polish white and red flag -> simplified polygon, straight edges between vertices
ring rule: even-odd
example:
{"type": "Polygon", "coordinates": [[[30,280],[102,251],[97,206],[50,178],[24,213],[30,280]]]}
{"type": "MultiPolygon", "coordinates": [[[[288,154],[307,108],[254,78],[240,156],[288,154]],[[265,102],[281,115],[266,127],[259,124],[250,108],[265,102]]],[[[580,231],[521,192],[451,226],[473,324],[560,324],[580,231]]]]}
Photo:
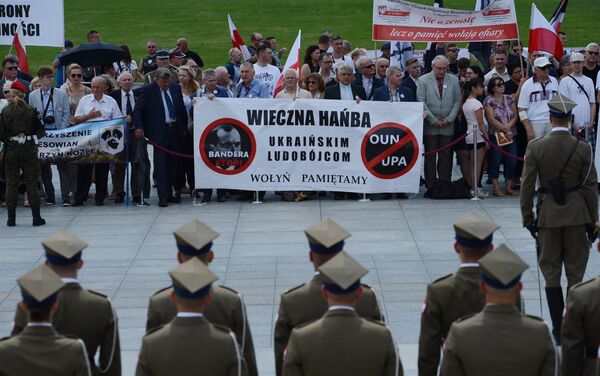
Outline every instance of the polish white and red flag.
{"type": "Polygon", "coordinates": [[[550,23],[556,31],[558,33],[560,30],[561,25],[563,21],[568,3],[568,0],[561,0],[559,6],[558,6],[550,20],[550,23]]]}
{"type": "Polygon", "coordinates": [[[544,16],[539,11],[533,2],[532,4],[530,25],[529,42],[528,49],[530,52],[537,51],[543,51],[552,54],[556,59],[560,59],[563,55],[563,47],[556,31],[544,16]]]}
{"type": "Polygon", "coordinates": [[[251,55],[241,36],[239,32],[235,26],[229,14],[228,15],[228,21],[230,32],[230,36],[232,41],[233,47],[238,48],[242,53],[244,60],[247,60],[251,58],[251,55]]]}
{"type": "Polygon", "coordinates": [[[301,63],[300,57],[301,55],[300,51],[301,45],[301,30],[299,30],[298,35],[292,47],[288,56],[282,72],[276,85],[274,91],[273,98],[283,89],[284,78],[285,72],[289,69],[295,69],[298,73],[298,77],[301,81],[300,73],[301,63]]]}
{"type": "Polygon", "coordinates": [[[18,66],[21,71],[25,73],[29,74],[29,71],[27,55],[25,45],[21,42],[20,37],[20,28],[18,28],[15,33],[13,38],[12,47],[15,51],[15,55],[17,56],[18,60],[18,66]]]}

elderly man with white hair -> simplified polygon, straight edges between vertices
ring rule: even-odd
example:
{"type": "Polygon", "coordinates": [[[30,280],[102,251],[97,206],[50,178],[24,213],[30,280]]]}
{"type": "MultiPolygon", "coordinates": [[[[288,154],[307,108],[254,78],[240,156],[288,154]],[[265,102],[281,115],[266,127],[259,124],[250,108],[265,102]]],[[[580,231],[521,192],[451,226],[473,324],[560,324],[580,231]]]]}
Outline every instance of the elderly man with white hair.
{"type": "Polygon", "coordinates": [[[283,88],[276,96],[277,99],[287,98],[288,99],[311,99],[312,95],[308,91],[303,89],[298,86],[298,74],[297,70],[293,69],[287,69],[284,74],[284,83],[283,88]]]}
{"type": "Polygon", "coordinates": [[[227,90],[229,97],[233,97],[233,89],[235,85],[234,81],[231,80],[227,70],[224,66],[219,66],[214,69],[216,76],[218,86],[227,90]]]}
{"type": "Polygon", "coordinates": [[[364,88],[367,100],[372,100],[375,90],[385,85],[383,81],[375,76],[375,65],[373,61],[370,57],[366,56],[362,56],[357,59],[355,65],[359,72],[356,77],[353,83],[360,86],[364,88]]]}
{"type": "MultiPolygon", "coordinates": [[[[445,147],[452,142],[454,133],[454,122],[460,110],[461,102],[461,96],[458,78],[448,72],[449,61],[445,56],[439,55],[432,60],[432,71],[420,77],[417,83],[417,100],[424,103],[424,109],[428,114],[424,123],[423,136],[425,152],[445,147]]],[[[427,189],[431,189],[436,179],[450,181],[452,172],[452,150],[448,148],[425,157],[425,180],[427,189]]]]}

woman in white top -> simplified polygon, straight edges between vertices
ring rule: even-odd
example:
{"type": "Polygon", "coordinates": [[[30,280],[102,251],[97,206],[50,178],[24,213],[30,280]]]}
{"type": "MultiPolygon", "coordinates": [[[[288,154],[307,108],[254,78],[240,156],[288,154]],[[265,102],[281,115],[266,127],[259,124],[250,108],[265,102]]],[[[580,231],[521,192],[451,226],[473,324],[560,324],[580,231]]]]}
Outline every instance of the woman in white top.
{"type": "Polygon", "coordinates": [[[125,55],[123,59],[119,62],[112,63],[114,67],[117,77],[124,71],[128,72],[135,78],[137,78],[138,68],[136,61],[132,57],[129,49],[127,45],[121,45],[120,48],[124,50],[125,55]]]}
{"type": "MultiPolygon", "coordinates": [[[[467,135],[465,139],[467,146],[468,157],[466,161],[467,165],[465,170],[469,173],[464,178],[473,190],[479,179],[479,173],[481,172],[486,149],[486,145],[482,135],[485,133],[484,112],[483,105],[477,98],[483,94],[484,90],[484,85],[482,79],[476,78],[468,81],[464,87],[464,98],[466,98],[463,103],[462,110],[467,123],[467,135]],[[475,177],[473,172],[474,156],[473,143],[477,142],[477,167],[475,173],[475,177]],[[472,130],[476,127],[476,132],[472,130]]],[[[487,197],[488,193],[479,189],[479,197],[487,197]]]]}
{"type": "Polygon", "coordinates": [[[284,80],[283,89],[277,94],[275,98],[278,99],[286,98],[295,100],[296,99],[312,99],[312,95],[307,90],[301,89],[298,85],[298,74],[296,70],[292,69],[288,69],[284,75],[284,80]]]}

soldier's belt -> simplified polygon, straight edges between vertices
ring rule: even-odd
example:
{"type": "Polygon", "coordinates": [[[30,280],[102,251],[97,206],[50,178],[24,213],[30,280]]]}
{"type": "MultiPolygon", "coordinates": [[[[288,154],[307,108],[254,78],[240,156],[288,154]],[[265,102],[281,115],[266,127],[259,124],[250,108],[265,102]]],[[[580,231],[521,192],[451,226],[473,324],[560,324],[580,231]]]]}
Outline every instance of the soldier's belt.
{"type": "Polygon", "coordinates": [[[9,141],[13,141],[18,143],[19,144],[25,144],[25,142],[30,141],[35,141],[36,144],[37,142],[37,136],[34,135],[30,136],[26,136],[25,134],[21,133],[21,134],[9,138],[9,141]]]}
{"type": "MultiPolygon", "coordinates": [[[[566,188],[565,193],[569,193],[578,191],[581,188],[578,186],[574,186],[572,187],[566,188]]],[[[540,193],[551,194],[550,188],[540,187],[539,190],[540,193]]]]}

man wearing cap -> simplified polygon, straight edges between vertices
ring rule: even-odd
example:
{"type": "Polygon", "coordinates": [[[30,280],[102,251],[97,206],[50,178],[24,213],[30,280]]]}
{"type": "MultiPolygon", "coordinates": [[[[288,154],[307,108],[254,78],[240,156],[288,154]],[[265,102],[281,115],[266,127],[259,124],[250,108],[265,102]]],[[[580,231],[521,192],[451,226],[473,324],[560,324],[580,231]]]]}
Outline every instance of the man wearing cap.
{"type": "MultiPolygon", "coordinates": [[[[241,295],[234,290],[224,286],[212,284],[211,300],[204,310],[204,316],[210,323],[222,325],[230,329],[235,335],[243,355],[246,361],[249,375],[254,376],[258,374],[256,363],[253,341],[246,313],[246,308],[241,295]]],[[[208,265],[213,260],[214,254],[212,250],[213,241],[220,235],[198,220],[193,220],[174,232],[178,250],[177,259],[180,264],[191,259],[197,259],[208,265]]],[[[155,293],[150,299],[147,318],[146,329],[149,330],[168,323],[177,315],[176,305],[171,298],[173,290],[171,286],[162,289],[155,293]]]]}
{"type": "MultiPolygon", "coordinates": [[[[569,291],[564,314],[562,328],[561,369],[562,375],[591,376],[600,374],[600,361],[596,361],[600,354],[600,276],[573,286],[569,291]],[[597,366],[597,373],[593,373],[597,366]]],[[[595,223],[596,231],[600,230],[600,223],[595,223]]],[[[600,253],[600,243],[597,243],[597,249],[600,253]]]]}
{"type": "Polygon", "coordinates": [[[487,374],[516,376],[529,375],[554,376],[557,372],[558,360],[556,350],[547,326],[540,318],[520,313],[514,304],[522,288],[521,275],[529,267],[517,254],[503,244],[480,259],[481,273],[479,286],[485,297],[486,305],[480,313],[465,317],[453,323],[445,343],[440,375],[445,376],[462,375],[466,376],[487,374]]]}
{"type": "Polygon", "coordinates": [[[593,231],[593,224],[598,221],[597,176],[590,144],[578,141],[571,135],[568,129],[572,109],[577,105],[568,98],[559,94],[548,103],[552,130],[548,136],[530,143],[526,151],[521,190],[521,207],[523,224],[539,242],[539,265],[546,282],[546,294],[553,325],[553,333],[556,341],[560,344],[560,331],[564,302],[561,284],[561,271],[564,264],[567,281],[567,291],[576,284],[582,281],[586,268],[593,231]],[[538,214],[534,216],[533,203],[537,180],[540,186],[537,205],[538,214]]]}
{"type": "MultiPolygon", "coordinates": [[[[324,221],[306,229],[305,233],[309,242],[309,258],[314,267],[315,272],[311,281],[293,288],[282,294],[274,334],[274,346],[276,370],[276,375],[281,375],[284,351],[291,333],[294,328],[322,317],[327,310],[327,302],[323,297],[321,289],[324,279],[318,268],[344,249],[344,240],[352,235],[330,219],[325,219],[324,221]]],[[[383,320],[375,293],[369,286],[362,284],[362,296],[356,303],[356,311],[359,316],[375,320],[383,320]]]]}
{"type": "Polygon", "coordinates": [[[492,250],[493,234],[500,226],[474,213],[470,212],[454,223],[455,239],[454,249],[462,263],[457,272],[438,279],[427,286],[427,293],[422,311],[419,345],[418,367],[420,376],[437,376],[441,347],[453,322],[464,316],[482,311],[485,304],[484,294],[479,289],[479,278],[480,272],[479,259],[492,250]]]}
{"type": "Polygon", "coordinates": [[[549,75],[549,71],[552,66],[547,57],[542,56],[534,59],[534,74],[522,85],[518,103],[518,109],[519,117],[526,130],[527,140],[530,141],[536,138],[540,138],[550,132],[551,128],[548,112],[548,101],[552,99],[558,92],[558,84],[557,80],[549,75]]]}
{"type": "Polygon", "coordinates": [[[569,75],[561,80],[559,86],[559,93],[573,100],[578,105],[573,109],[572,128],[572,132],[580,138],[583,138],[595,148],[596,137],[593,128],[596,112],[596,102],[594,84],[590,78],[582,74],[583,65],[585,60],[584,55],[578,52],[574,52],[570,57],[570,61],[573,72],[569,75]]]}
{"type": "MultiPolygon", "coordinates": [[[[104,295],[82,287],[78,280],[78,271],[83,265],[82,252],[88,245],[84,241],[64,230],[60,230],[42,242],[45,251],[46,265],[61,278],[63,283],[58,295],[58,308],[52,317],[52,322],[58,332],[64,335],[74,336],[82,339],[85,345],[94,374],[113,375],[121,375],[120,343],[118,330],[117,317],[109,299],[104,295]],[[94,358],[99,350],[99,364],[95,365],[94,358]]],[[[18,305],[14,321],[13,336],[18,334],[25,330],[27,321],[22,305],[18,305]]]]}
{"type": "Polygon", "coordinates": [[[53,316],[58,308],[57,295],[64,284],[59,277],[47,266],[42,265],[29,272],[16,280],[21,290],[22,300],[18,305],[27,315],[27,324],[21,334],[0,340],[0,374],[8,376],[16,375],[59,375],[90,376],[91,372],[85,347],[81,339],[71,339],[59,334],[54,328],[51,322],[53,316]]]}
{"type": "Polygon", "coordinates": [[[284,356],[283,371],[284,376],[307,375],[313,376],[326,375],[367,375],[371,376],[382,375],[403,375],[403,369],[392,334],[384,323],[360,317],[355,308],[363,292],[360,280],[368,271],[345,252],[341,251],[317,269],[324,277],[323,283],[320,289],[328,308],[321,319],[305,326],[296,328],[292,331],[284,356]]]}
{"type": "Polygon", "coordinates": [[[205,310],[210,304],[212,298],[211,285],[218,278],[197,258],[193,257],[169,272],[173,285],[170,297],[176,307],[176,317],[166,325],[149,331],[143,338],[135,376],[154,375],[189,375],[195,371],[208,375],[247,375],[246,366],[237,343],[235,335],[226,327],[212,323],[204,314],[205,310]]]}
{"type": "Polygon", "coordinates": [[[171,82],[176,83],[178,80],[177,70],[172,67],[170,63],[169,58],[170,52],[164,49],[162,49],[157,51],[155,55],[156,57],[156,64],[157,68],[152,71],[147,73],[144,77],[144,83],[152,83],[155,79],[159,68],[166,68],[170,70],[172,74],[171,75],[171,82]]]}

